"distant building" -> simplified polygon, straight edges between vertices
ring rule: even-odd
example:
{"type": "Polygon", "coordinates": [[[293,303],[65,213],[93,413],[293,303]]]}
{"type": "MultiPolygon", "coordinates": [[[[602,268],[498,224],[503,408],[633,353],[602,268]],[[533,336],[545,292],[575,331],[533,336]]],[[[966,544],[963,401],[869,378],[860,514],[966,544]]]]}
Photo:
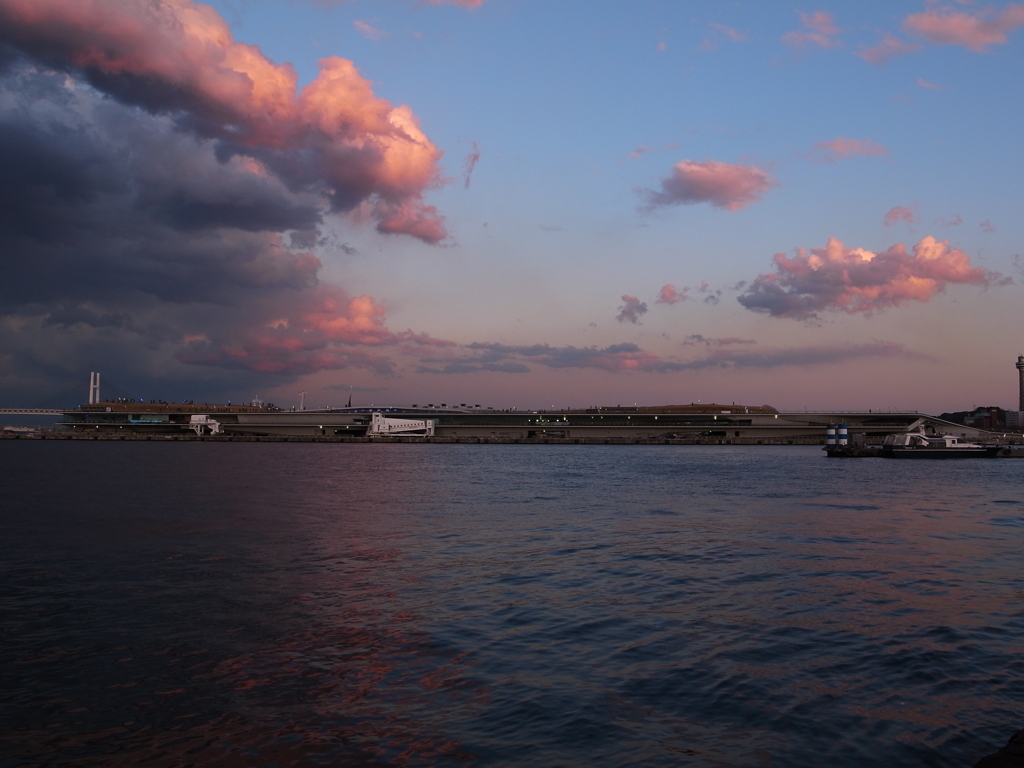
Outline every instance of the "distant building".
{"type": "Polygon", "coordinates": [[[953,423],[985,430],[994,430],[1006,425],[1006,414],[1015,412],[1006,411],[996,406],[983,406],[971,411],[948,412],[940,414],[939,418],[953,423]]]}
{"type": "Polygon", "coordinates": [[[1005,411],[999,407],[991,406],[978,408],[964,419],[965,426],[971,426],[979,429],[994,430],[1006,424],[1005,411]]]}
{"type": "Polygon", "coordinates": [[[994,430],[1004,428],[1016,431],[1024,431],[1024,355],[1019,355],[1015,365],[1019,375],[1019,401],[1017,410],[1006,410],[993,406],[978,407],[973,412],[956,412],[942,415],[942,417],[954,422],[981,429],[994,430]]]}

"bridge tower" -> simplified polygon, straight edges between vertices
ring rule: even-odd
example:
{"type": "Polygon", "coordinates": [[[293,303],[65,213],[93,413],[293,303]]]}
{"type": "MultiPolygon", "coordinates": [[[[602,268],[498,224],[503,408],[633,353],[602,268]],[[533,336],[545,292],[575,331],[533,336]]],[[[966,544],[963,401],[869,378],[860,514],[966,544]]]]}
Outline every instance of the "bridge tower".
{"type": "Polygon", "coordinates": [[[1016,364],[1019,374],[1019,410],[1024,412],[1024,355],[1020,355],[1016,364]]]}
{"type": "MultiPolygon", "coordinates": [[[[100,403],[100,372],[91,372],[90,375],[89,395],[88,404],[100,403]]],[[[1022,382],[1024,382],[1024,368],[1022,368],[1022,382]]],[[[1020,359],[1024,362],[1024,356],[1020,359]]]]}

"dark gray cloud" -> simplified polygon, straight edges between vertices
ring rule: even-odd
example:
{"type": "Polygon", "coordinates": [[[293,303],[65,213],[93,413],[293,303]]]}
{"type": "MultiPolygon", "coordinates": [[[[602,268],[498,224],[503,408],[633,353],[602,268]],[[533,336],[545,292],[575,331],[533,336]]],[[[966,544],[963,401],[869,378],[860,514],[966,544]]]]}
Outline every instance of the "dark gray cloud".
{"type": "Polygon", "coordinates": [[[309,249],[324,244],[318,232],[324,205],[317,197],[290,189],[256,161],[235,156],[219,159],[214,142],[181,131],[172,119],[125,106],[68,77],[10,55],[0,78],[0,255],[0,319],[0,354],[6,370],[0,381],[6,400],[37,396],[41,381],[52,381],[51,389],[100,365],[121,382],[145,381],[147,376],[186,382],[211,382],[232,392],[262,382],[265,387],[310,370],[356,366],[390,374],[395,367],[386,356],[357,350],[315,331],[306,334],[290,359],[287,346],[249,358],[215,358],[204,345],[231,348],[244,346],[254,331],[297,307],[316,288],[321,262],[309,249]]]}
{"type": "Polygon", "coordinates": [[[550,368],[586,368],[610,371],[645,370],[671,370],[675,364],[664,360],[632,343],[623,343],[602,347],[579,347],[571,346],[557,347],[546,344],[524,345],[505,345],[496,343],[474,342],[461,348],[471,351],[471,355],[454,358],[438,357],[424,359],[424,363],[444,364],[444,368],[430,370],[436,373],[461,373],[469,370],[461,370],[460,366],[480,366],[478,370],[487,370],[511,372],[524,372],[524,362],[537,364],[550,368]]]}
{"type": "Polygon", "coordinates": [[[462,374],[480,372],[523,373],[529,373],[531,369],[524,364],[511,362],[503,363],[473,362],[460,362],[449,362],[441,368],[432,368],[428,366],[422,366],[416,370],[420,373],[449,374],[462,374]]]}
{"type": "Polygon", "coordinates": [[[781,348],[757,350],[719,350],[704,358],[678,365],[675,370],[697,370],[711,368],[774,368],[779,367],[835,364],[852,360],[872,357],[905,359],[911,357],[928,360],[926,356],[907,350],[903,345],[893,342],[878,341],[866,344],[852,344],[832,346],[816,346],[781,348]]]}
{"type": "Polygon", "coordinates": [[[440,152],[420,130],[411,109],[381,100],[351,62],[337,57],[322,58],[320,74],[300,90],[291,66],[268,61],[256,47],[234,41],[212,8],[198,13],[187,3],[85,3],[59,0],[37,4],[0,3],[0,275],[0,393],[36,393],[40,381],[64,382],[100,367],[123,382],[158,380],[208,382],[223,392],[278,383],[305,372],[356,366],[387,374],[395,370],[391,358],[372,347],[444,343],[419,334],[387,332],[383,309],[372,299],[319,283],[321,261],[312,251],[352,256],[356,249],[323,232],[326,216],[356,209],[385,234],[405,234],[433,244],[446,237],[442,217],[422,196],[440,182],[440,152]]]}
{"type": "Polygon", "coordinates": [[[75,325],[82,325],[97,328],[109,327],[114,328],[128,328],[132,326],[132,317],[127,313],[119,313],[113,312],[101,314],[80,305],[65,305],[65,306],[48,314],[43,322],[43,326],[57,326],[65,328],[75,325]]]}
{"type": "Polygon", "coordinates": [[[642,316],[648,312],[648,308],[646,303],[640,301],[636,296],[625,294],[621,298],[623,302],[616,317],[619,322],[629,322],[633,324],[638,324],[642,316]]]}
{"type": "Polygon", "coordinates": [[[307,228],[321,219],[316,202],[290,192],[277,180],[239,162],[220,163],[211,145],[177,133],[172,122],[113,102],[58,75],[22,65],[0,82],[0,233],[5,243],[0,259],[7,278],[0,285],[0,309],[31,301],[126,300],[128,294],[171,302],[209,301],[231,303],[237,291],[300,287],[314,283],[320,263],[314,256],[285,248],[277,233],[293,227],[307,228]]]}
{"type": "Polygon", "coordinates": [[[464,188],[470,188],[471,178],[476,166],[480,159],[481,155],[477,144],[474,140],[472,143],[472,151],[464,158],[464,188]]]}
{"type": "MultiPolygon", "coordinates": [[[[422,201],[424,192],[441,181],[438,163],[442,154],[422,132],[409,107],[395,107],[377,95],[351,62],[334,55],[321,59],[319,75],[299,90],[293,66],[267,60],[258,47],[236,42],[215,10],[185,2],[138,2],[82,3],[77,0],[51,0],[32,4],[12,0],[0,4],[0,42],[117,100],[155,115],[171,115],[180,131],[199,138],[216,140],[217,158],[224,163],[236,156],[257,159],[293,191],[314,193],[334,211],[349,211],[365,203],[380,232],[411,235],[435,244],[446,237],[442,215],[422,201]]],[[[198,217],[185,210],[186,222],[195,223],[198,217]]],[[[239,213],[245,209],[228,204],[228,212],[239,213]]],[[[234,225],[244,227],[250,222],[244,218],[234,225]]]]}
{"type": "Polygon", "coordinates": [[[291,232],[289,236],[289,243],[291,248],[311,249],[322,243],[320,230],[313,228],[310,229],[304,229],[291,232]]]}
{"type": "Polygon", "coordinates": [[[670,360],[645,351],[636,344],[624,343],[603,347],[555,347],[548,345],[508,345],[476,342],[461,348],[472,351],[472,355],[426,358],[420,361],[442,367],[421,367],[421,372],[440,373],[465,373],[480,370],[522,372],[517,368],[507,368],[502,366],[533,364],[556,369],[571,368],[660,373],[669,373],[720,368],[768,368],[835,364],[863,358],[923,357],[896,343],[881,341],[864,344],[778,348],[768,348],[757,350],[728,348],[756,344],[751,340],[730,337],[710,338],[695,334],[686,337],[685,345],[702,344],[715,349],[707,356],[685,362],[670,360]]]}
{"type": "Polygon", "coordinates": [[[262,330],[257,342],[237,346],[228,341],[195,341],[188,344],[178,355],[178,359],[185,363],[246,371],[253,371],[292,377],[323,370],[336,370],[356,367],[367,369],[381,376],[392,376],[396,374],[394,361],[387,356],[333,344],[321,334],[309,334],[284,328],[262,330]]]}
{"type": "Polygon", "coordinates": [[[737,337],[706,337],[700,334],[691,334],[684,337],[683,345],[688,346],[698,344],[702,344],[708,346],[752,345],[758,343],[754,340],[741,338],[737,337]]]}

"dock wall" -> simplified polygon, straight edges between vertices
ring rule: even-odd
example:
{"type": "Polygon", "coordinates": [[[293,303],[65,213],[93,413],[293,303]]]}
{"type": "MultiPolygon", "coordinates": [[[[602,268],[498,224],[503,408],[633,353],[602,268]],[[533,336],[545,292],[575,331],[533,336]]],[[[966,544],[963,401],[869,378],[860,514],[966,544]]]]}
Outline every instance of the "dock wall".
{"type": "MultiPolygon", "coordinates": [[[[681,438],[627,437],[525,438],[453,436],[415,437],[367,437],[300,435],[209,435],[197,436],[193,434],[157,435],[103,431],[92,433],[91,432],[49,432],[39,435],[4,435],[0,439],[32,441],[47,440],[160,442],[248,443],[259,442],[286,443],[371,443],[410,444],[535,445],[688,445],[777,446],[782,445],[823,446],[826,440],[821,437],[789,437],[731,438],[698,436],[681,438]]],[[[998,443],[1006,445],[1021,445],[1024,452],[1024,434],[1009,435],[998,443]]],[[[866,444],[881,444],[879,439],[866,444]]]]}

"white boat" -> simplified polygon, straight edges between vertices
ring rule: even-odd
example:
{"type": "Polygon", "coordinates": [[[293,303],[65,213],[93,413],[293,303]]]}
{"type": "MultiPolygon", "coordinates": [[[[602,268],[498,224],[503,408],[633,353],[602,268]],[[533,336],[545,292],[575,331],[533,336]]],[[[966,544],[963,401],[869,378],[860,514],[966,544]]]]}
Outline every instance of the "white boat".
{"type": "Polygon", "coordinates": [[[931,459],[964,458],[978,457],[983,458],[995,457],[1000,450],[1000,446],[988,446],[970,442],[952,435],[929,435],[921,431],[915,432],[889,435],[885,439],[881,448],[881,456],[896,458],[931,459]]]}

